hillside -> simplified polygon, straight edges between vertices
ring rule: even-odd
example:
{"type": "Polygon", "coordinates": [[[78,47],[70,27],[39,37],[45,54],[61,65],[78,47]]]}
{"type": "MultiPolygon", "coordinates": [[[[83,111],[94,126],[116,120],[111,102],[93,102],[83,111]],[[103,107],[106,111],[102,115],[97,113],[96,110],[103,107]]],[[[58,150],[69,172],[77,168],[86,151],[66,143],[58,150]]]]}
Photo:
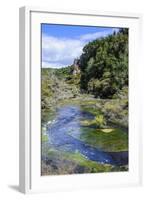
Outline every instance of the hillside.
{"type": "Polygon", "coordinates": [[[80,83],[81,89],[85,92],[94,94],[95,96],[96,97],[104,99],[107,98],[112,98],[120,93],[123,88],[128,87],[128,33],[127,29],[122,29],[117,33],[115,33],[104,38],[98,39],[93,41],[86,45],[83,49],[83,53],[80,58],[81,79],[80,83]]]}
{"type": "Polygon", "coordinates": [[[99,39],[93,41],[84,46],[82,54],[79,59],[76,59],[72,65],[63,68],[57,69],[53,69],[49,68],[45,69],[42,69],[42,121],[45,121],[46,117],[48,120],[48,113],[50,110],[53,111],[55,107],[59,106],[63,101],[67,100],[72,101],[75,99],[101,99],[106,100],[101,107],[103,115],[111,121],[127,128],[128,108],[128,36],[127,29],[121,29],[118,33],[114,33],[106,37],[99,39]],[[118,119],[116,122],[116,118],[118,119]]]}
{"type": "Polygon", "coordinates": [[[55,69],[48,68],[46,69],[42,69],[42,84],[41,97],[42,117],[42,121],[45,121],[46,117],[48,120],[48,111],[52,110],[62,101],[66,99],[70,99],[75,98],[80,96],[80,75],[73,76],[75,75],[72,74],[72,67],[65,67],[67,68],[55,69]]]}

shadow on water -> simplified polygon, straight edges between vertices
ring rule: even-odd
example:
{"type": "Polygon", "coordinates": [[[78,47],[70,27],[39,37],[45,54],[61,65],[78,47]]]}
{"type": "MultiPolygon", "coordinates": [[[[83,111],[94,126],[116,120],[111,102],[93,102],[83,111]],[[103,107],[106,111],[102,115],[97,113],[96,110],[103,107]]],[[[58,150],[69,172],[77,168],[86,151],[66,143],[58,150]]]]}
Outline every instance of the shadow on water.
{"type": "Polygon", "coordinates": [[[57,110],[57,116],[52,124],[48,126],[47,132],[49,136],[49,139],[52,145],[57,149],[61,151],[72,152],[78,152],[85,156],[87,159],[105,164],[110,164],[118,166],[128,164],[128,153],[127,151],[123,152],[106,152],[102,151],[98,148],[92,147],[84,142],[77,139],[80,136],[81,132],[80,119],[85,120],[94,119],[94,115],[86,111],[80,110],[82,109],[78,106],[65,106],[57,110]],[[70,131],[72,134],[71,136],[69,133],[70,131]]]}

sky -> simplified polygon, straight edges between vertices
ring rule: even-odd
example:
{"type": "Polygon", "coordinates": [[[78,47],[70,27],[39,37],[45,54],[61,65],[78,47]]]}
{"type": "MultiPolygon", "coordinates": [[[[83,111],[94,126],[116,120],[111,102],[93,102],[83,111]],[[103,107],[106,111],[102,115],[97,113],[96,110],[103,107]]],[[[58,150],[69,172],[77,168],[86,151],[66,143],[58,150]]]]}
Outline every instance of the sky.
{"type": "Polygon", "coordinates": [[[74,59],[79,57],[82,53],[82,50],[85,45],[89,42],[95,39],[101,38],[111,34],[115,31],[118,32],[118,28],[103,27],[83,26],[63,25],[47,24],[43,24],[41,25],[42,45],[42,67],[45,68],[60,68],[73,64],[74,59]]]}

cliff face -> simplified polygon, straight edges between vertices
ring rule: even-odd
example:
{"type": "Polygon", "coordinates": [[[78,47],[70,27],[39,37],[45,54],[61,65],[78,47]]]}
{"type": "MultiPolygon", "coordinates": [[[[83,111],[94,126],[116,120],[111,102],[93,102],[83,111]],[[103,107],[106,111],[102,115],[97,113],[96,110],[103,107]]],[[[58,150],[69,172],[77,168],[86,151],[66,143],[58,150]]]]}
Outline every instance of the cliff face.
{"type": "Polygon", "coordinates": [[[73,75],[81,74],[80,73],[79,60],[80,59],[75,59],[73,65],[73,75]]]}

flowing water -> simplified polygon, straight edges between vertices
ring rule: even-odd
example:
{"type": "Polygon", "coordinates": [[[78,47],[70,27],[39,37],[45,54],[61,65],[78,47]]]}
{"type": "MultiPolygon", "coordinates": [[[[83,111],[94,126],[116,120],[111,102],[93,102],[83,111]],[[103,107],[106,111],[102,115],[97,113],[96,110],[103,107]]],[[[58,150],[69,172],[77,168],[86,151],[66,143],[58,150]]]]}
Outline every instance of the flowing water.
{"type": "MultiPolygon", "coordinates": [[[[128,164],[128,153],[127,151],[117,152],[107,152],[98,148],[99,147],[96,148],[80,140],[80,134],[84,134],[80,121],[83,120],[90,120],[94,119],[95,116],[89,112],[85,111],[81,106],[73,105],[65,105],[67,106],[63,106],[57,110],[56,116],[53,121],[48,123],[47,128],[47,133],[49,138],[49,142],[51,146],[60,151],[62,151],[74,153],[78,152],[88,159],[88,160],[95,161],[99,163],[115,165],[115,166],[126,165],[128,164]]],[[[89,130],[90,132],[90,127],[89,130]]]]}

